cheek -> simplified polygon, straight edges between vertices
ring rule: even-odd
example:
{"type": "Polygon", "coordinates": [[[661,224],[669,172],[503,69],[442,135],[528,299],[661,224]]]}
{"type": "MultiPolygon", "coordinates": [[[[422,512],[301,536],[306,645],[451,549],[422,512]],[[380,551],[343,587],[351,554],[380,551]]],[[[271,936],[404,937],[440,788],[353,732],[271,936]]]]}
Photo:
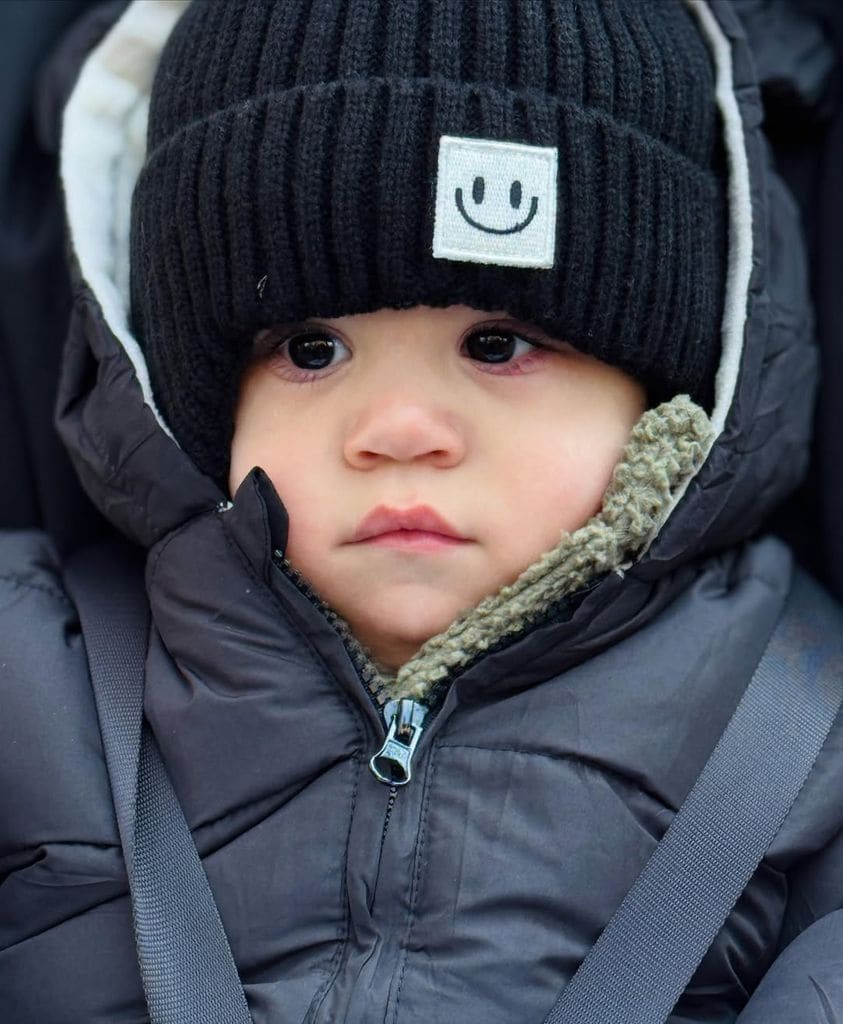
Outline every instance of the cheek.
{"type": "Polygon", "coordinates": [[[511,449],[506,465],[499,470],[501,478],[513,481],[506,493],[507,514],[517,526],[512,535],[519,535],[520,556],[525,565],[557,544],[563,531],[572,532],[585,524],[601,507],[603,495],[621,456],[632,426],[638,416],[637,405],[632,405],[621,417],[582,415],[567,416],[558,414],[543,417],[543,431],[522,434],[511,449]]]}
{"type": "Polygon", "coordinates": [[[318,510],[325,500],[325,495],[320,495],[317,485],[318,478],[313,470],[324,456],[304,435],[291,441],[289,433],[267,434],[263,432],[252,435],[245,432],[239,438],[236,433],[232,451],[230,482],[241,481],[254,467],[259,467],[267,474],[289,515],[291,529],[305,517],[312,522],[318,519],[318,510]]]}
{"type": "Polygon", "coordinates": [[[288,438],[297,434],[268,435],[263,431],[251,433],[244,429],[240,435],[236,433],[232,453],[231,484],[238,476],[240,481],[256,466],[260,467],[269,477],[288,514],[289,530],[285,554],[292,564],[321,591],[326,582],[319,574],[325,559],[326,535],[325,524],[319,510],[330,508],[330,494],[321,493],[318,483],[321,478],[314,475],[313,468],[323,456],[304,434],[291,443],[288,438]],[[277,439],[283,435],[283,443],[277,439]]]}
{"type": "Polygon", "coordinates": [[[537,556],[557,544],[563,531],[573,532],[598,511],[615,463],[612,459],[601,460],[586,449],[564,445],[544,454],[534,449],[529,458],[520,460],[518,467],[519,481],[518,490],[511,493],[513,521],[519,524],[530,554],[537,556]]]}
{"type": "Polygon", "coordinates": [[[316,470],[327,465],[323,439],[315,432],[298,430],[289,423],[276,430],[243,431],[232,450],[232,470],[248,472],[257,465],[267,474],[288,514],[289,529],[286,553],[291,562],[315,583],[312,574],[324,557],[325,532],[325,514],[333,507],[331,482],[326,472],[316,470]]]}
{"type": "Polygon", "coordinates": [[[306,489],[307,481],[313,479],[312,467],[318,465],[325,454],[316,450],[324,431],[316,432],[305,424],[269,372],[259,367],[251,372],[244,380],[235,418],[235,427],[231,449],[229,483],[232,494],[250,471],[257,466],[266,472],[287,507],[297,503],[298,492],[306,489]]]}
{"type": "Polygon", "coordinates": [[[558,467],[559,473],[553,485],[549,484],[552,494],[557,500],[556,507],[562,511],[563,518],[561,528],[570,532],[584,525],[601,507],[603,495],[622,451],[622,444],[615,446],[590,446],[585,443],[568,454],[558,467]]]}

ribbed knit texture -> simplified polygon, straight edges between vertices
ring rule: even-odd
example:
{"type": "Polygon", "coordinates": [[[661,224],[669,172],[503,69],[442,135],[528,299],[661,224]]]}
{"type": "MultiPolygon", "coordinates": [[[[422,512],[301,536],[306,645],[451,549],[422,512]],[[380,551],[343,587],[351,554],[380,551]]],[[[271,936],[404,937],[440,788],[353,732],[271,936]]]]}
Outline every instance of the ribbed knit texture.
{"type": "MultiPolygon", "coordinates": [[[[311,598],[318,602],[351,651],[364,682],[381,702],[398,697],[426,700],[439,685],[491,647],[528,630],[556,604],[606,572],[619,571],[636,558],[662,525],[675,496],[701,466],[712,440],[713,430],[708,414],[683,394],[646,412],[635,425],[605,493],[600,511],[578,530],[563,533],[557,546],[536,560],[519,577],[459,616],[446,630],[429,639],[395,674],[375,662],[354,636],[347,623],[310,592],[311,598]]],[[[306,589],[308,584],[289,562],[285,569],[306,589]]]]}
{"type": "Polygon", "coordinates": [[[200,0],[188,8],[164,50],[151,101],[148,158],[135,189],[132,232],[132,294],[134,326],[147,355],[155,395],[176,437],[206,473],[224,479],[237,386],[255,331],[270,324],[396,307],[465,304],[484,310],[504,309],[639,377],[655,399],[686,391],[707,405],[719,353],[719,326],[724,274],[724,205],[711,60],[691,18],[680,0],[532,0],[512,4],[489,0],[200,0]],[[559,147],[556,262],[551,269],[512,268],[433,259],[431,247],[439,138],[445,134],[559,147]]]}

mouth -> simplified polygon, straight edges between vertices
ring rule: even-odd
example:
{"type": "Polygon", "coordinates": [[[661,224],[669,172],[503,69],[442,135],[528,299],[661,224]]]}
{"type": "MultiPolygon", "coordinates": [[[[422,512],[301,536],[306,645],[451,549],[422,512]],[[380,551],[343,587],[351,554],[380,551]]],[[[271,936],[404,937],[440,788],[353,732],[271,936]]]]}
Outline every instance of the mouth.
{"type": "Polygon", "coordinates": [[[461,188],[456,188],[455,193],[455,203],[461,215],[472,227],[489,234],[506,235],[522,232],[532,221],[536,215],[538,208],[538,196],[532,196],[530,209],[526,218],[515,225],[508,228],[497,228],[482,224],[471,217],[465,207],[461,188]]]}
{"type": "Polygon", "coordinates": [[[428,506],[417,506],[404,510],[395,509],[380,505],[367,514],[356,529],[351,542],[390,547],[411,551],[431,551],[467,543],[468,539],[461,535],[459,531],[428,506]]]}

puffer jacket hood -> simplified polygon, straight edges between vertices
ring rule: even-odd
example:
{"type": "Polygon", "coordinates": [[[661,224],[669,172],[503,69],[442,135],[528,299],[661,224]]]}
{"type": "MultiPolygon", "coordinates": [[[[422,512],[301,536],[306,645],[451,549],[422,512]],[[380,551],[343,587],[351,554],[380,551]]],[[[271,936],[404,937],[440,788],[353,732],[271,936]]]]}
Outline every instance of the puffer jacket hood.
{"type": "MultiPolygon", "coordinates": [[[[147,551],[146,583],[153,619],[146,664],[145,713],[200,853],[256,1022],[363,1023],[540,1022],[625,895],[699,774],[755,668],[793,582],[792,559],[779,541],[751,537],[805,469],[816,364],[797,210],[769,165],[751,53],[731,2],[688,0],[714,60],[729,173],[729,253],[721,361],[704,460],[664,506],[634,563],[600,575],[537,623],[450,669],[428,710],[408,785],[383,785],[368,768],[387,731],[364,658],[303,582],[281,564],[288,524],[282,501],[260,470],[246,477],[232,502],[184,456],[155,407],[141,351],[128,326],[128,231],[131,188],[143,161],[147,99],[157,56],[184,5],[176,0],[132,3],[84,65],[65,112],[61,164],[77,290],[58,405],[58,425],[83,484],[107,518],[147,551]]],[[[145,1020],[143,994],[132,947],[131,912],[78,622],[62,590],[60,568],[42,537],[0,538],[0,637],[6,640],[0,673],[10,697],[0,725],[0,813],[0,865],[12,865],[0,892],[0,1008],[21,1024],[145,1020]],[[38,764],[23,770],[15,751],[37,751],[38,764]]],[[[843,729],[838,722],[794,808],[670,1018],[674,1024],[732,1024],[782,945],[843,904],[843,815],[837,796],[843,783],[843,729]]]]}

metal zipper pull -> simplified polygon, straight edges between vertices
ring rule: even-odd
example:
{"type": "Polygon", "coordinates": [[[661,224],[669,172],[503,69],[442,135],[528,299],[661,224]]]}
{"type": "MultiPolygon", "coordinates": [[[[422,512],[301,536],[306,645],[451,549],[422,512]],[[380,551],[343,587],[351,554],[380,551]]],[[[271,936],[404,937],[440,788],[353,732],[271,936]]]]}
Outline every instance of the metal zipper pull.
{"type": "Polygon", "coordinates": [[[370,769],[378,780],[388,785],[397,786],[404,785],[410,781],[412,758],[422,733],[423,725],[428,710],[425,706],[410,699],[403,699],[389,702],[384,709],[384,718],[389,727],[383,747],[370,759],[370,769]]]}

